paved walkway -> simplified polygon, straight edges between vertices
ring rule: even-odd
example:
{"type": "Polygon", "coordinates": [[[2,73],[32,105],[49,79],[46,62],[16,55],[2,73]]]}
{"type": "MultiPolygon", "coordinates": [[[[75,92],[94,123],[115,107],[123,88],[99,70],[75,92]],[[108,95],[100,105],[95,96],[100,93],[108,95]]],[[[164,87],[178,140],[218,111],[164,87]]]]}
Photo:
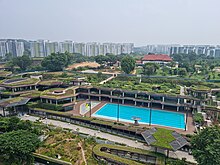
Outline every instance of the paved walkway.
{"type": "Polygon", "coordinates": [[[118,74],[113,74],[113,75],[105,80],[102,81],[98,84],[104,84],[109,81],[118,76],[116,75],[118,74]]]}
{"type": "Polygon", "coordinates": [[[182,86],[180,86],[180,95],[185,95],[185,88],[182,86]]]}
{"type": "MultiPolygon", "coordinates": [[[[127,144],[126,145],[131,147],[138,148],[146,150],[151,150],[155,149],[148,146],[144,145],[144,143],[139,142],[125,138],[114,135],[113,135],[95,130],[79,126],[72,124],[67,123],[55,120],[47,119],[46,119],[42,121],[42,123],[47,124],[51,124],[58,127],[66,128],[71,129],[75,131],[77,131],[77,130],[82,133],[89,134],[89,135],[102,138],[107,139],[111,141],[123,144],[127,144]]],[[[178,159],[186,158],[187,160],[188,161],[196,163],[193,157],[186,152],[181,151],[171,152],[171,150],[169,156],[175,158],[180,158],[178,159]]],[[[24,120],[36,121],[40,117],[28,116],[22,116],[21,119],[24,120]]]]}

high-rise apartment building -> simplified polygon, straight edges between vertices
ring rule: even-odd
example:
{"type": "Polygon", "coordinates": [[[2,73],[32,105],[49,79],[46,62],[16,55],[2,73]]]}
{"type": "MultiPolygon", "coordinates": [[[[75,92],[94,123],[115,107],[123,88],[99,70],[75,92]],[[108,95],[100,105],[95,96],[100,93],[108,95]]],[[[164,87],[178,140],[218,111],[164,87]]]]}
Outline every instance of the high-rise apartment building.
{"type": "Polygon", "coordinates": [[[46,56],[50,55],[51,53],[55,53],[59,52],[59,43],[57,42],[52,42],[48,41],[46,42],[45,43],[45,49],[46,53],[45,51],[46,56]]]}
{"type": "Polygon", "coordinates": [[[106,55],[108,53],[112,54],[117,55],[124,53],[128,54],[132,53],[134,48],[134,44],[132,43],[122,43],[124,44],[118,43],[98,43],[94,42],[86,43],[79,43],[71,41],[57,42],[53,42],[45,40],[30,41],[20,40],[11,40],[9,39],[3,40],[4,39],[0,40],[0,56],[4,57],[6,53],[10,53],[14,56],[22,56],[24,52],[24,50],[30,50],[31,54],[31,57],[44,57],[50,55],[51,53],[55,53],[59,52],[64,53],[64,52],[75,53],[79,53],[86,56],[106,55]]]}
{"type": "Polygon", "coordinates": [[[46,55],[45,47],[45,43],[44,40],[39,40],[37,41],[30,41],[30,45],[31,57],[45,57],[46,55]]]}
{"type": "Polygon", "coordinates": [[[7,52],[6,41],[0,41],[0,57],[5,57],[5,55],[7,52]]]}
{"type": "Polygon", "coordinates": [[[122,46],[122,53],[129,54],[133,52],[134,44],[132,43],[123,43],[122,46]]]}
{"type": "Polygon", "coordinates": [[[219,54],[218,49],[219,49],[218,46],[206,45],[185,45],[181,46],[174,46],[170,48],[170,54],[177,54],[181,53],[188,54],[193,53],[200,54],[204,54],[208,56],[217,57],[218,57],[219,54]]]}
{"type": "Polygon", "coordinates": [[[0,56],[3,57],[4,57],[6,53],[8,53],[12,54],[13,57],[22,56],[24,52],[25,48],[24,50],[24,42],[15,40],[1,40],[0,43],[0,56]]]}
{"type": "Polygon", "coordinates": [[[73,45],[73,52],[75,53],[79,53],[83,55],[86,55],[86,47],[85,43],[80,43],[74,42],[73,45]]]}
{"type": "Polygon", "coordinates": [[[23,56],[25,48],[24,50],[24,42],[17,41],[16,40],[15,45],[16,56],[23,56]]]}
{"type": "Polygon", "coordinates": [[[70,52],[68,53],[73,53],[73,42],[71,41],[63,41],[65,42],[60,42],[59,46],[60,48],[59,49],[61,53],[70,52]]]}

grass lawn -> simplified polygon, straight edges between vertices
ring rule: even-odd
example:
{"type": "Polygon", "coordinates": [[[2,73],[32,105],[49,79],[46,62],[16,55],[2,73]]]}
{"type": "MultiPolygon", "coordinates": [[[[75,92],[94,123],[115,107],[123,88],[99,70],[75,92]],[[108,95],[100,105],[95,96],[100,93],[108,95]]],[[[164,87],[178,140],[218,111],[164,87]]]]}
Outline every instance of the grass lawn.
{"type": "Polygon", "coordinates": [[[157,128],[157,130],[153,135],[154,137],[157,141],[153,143],[152,144],[152,145],[160,147],[169,149],[173,149],[170,145],[169,143],[175,140],[175,139],[172,134],[173,131],[171,130],[163,129],[161,128],[157,128]]]}

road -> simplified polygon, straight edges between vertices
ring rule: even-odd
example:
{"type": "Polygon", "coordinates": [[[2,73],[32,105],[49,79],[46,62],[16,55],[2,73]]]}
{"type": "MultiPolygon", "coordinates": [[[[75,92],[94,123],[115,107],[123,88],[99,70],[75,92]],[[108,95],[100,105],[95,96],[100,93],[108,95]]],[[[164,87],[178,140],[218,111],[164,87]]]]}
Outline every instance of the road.
{"type": "MultiPolygon", "coordinates": [[[[131,147],[138,148],[146,150],[154,150],[154,148],[152,148],[149,146],[144,145],[144,143],[139,142],[125,138],[114,135],[113,135],[95,130],[68,123],[55,120],[47,119],[41,120],[43,121],[41,122],[45,124],[50,124],[58,127],[65,128],[80,132],[85,134],[89,134],[89,135],[98,137],[110,140],[111,141],[123,144],[127,144],[126,145],[131,147]]],[[[175,158],[180,158],[178,159],[186,158],[188,162],[189,161],[195,163],[196,163],[192,155],[190,155],[186,152],[180,151],[173,152],[171,150],[169,156],[175,158]]],[[[31,116],[22,116],[21,118],[22,120],[26,120],[35,121],[39,119],[39,117],[31,116]]],[[[159,151],[162,152],[164,151],[159,151]]]]}

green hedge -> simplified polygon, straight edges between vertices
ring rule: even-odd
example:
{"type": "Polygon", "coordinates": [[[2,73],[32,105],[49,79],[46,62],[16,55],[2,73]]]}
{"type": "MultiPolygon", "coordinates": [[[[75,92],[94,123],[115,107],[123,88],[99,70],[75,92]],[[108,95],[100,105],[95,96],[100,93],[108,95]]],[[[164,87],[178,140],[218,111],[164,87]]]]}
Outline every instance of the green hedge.
{"type": "Polygon", "coordinates": [[[28,103],[28,106],[32,108],[39,108],[51,110],[58,111],[64,110],[63,109],[62,105],[57,105],[46,103],[36,102],[38,103],[28,103]]]}
{"type": "Polygon", "coordinates": [[[55,111],[42,108],[39,108],[33,107],[29,105],[28,104],[29,108],[30,108],[37,111],[40,111],[52,114],[59,116],[69,117],[70,118],[74,119],[78,119],[86,121],[90,121],[94,119],[87,117],[76,116],[72,116],[71,114],[63,112],[55,111]]]}

